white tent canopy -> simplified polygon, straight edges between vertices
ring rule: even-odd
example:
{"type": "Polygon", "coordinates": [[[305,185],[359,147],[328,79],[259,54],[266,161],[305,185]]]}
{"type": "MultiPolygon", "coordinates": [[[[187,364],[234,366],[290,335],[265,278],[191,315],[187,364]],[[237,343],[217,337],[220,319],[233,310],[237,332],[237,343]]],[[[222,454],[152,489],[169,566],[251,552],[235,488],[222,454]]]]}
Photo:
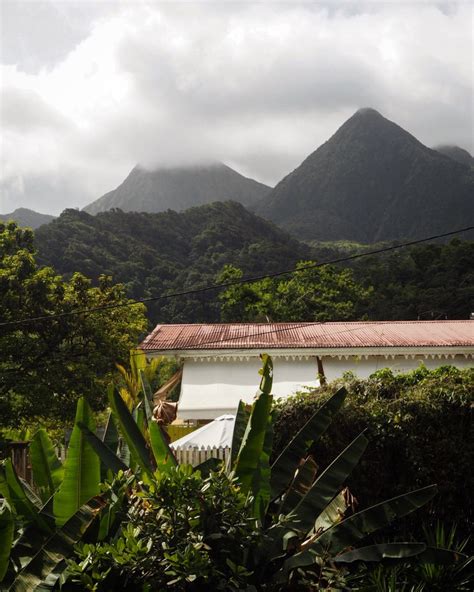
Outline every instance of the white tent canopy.
{"type": "Polygon", "coordinates": [[[235,415],[226,414],[217,418],[211,422],[175,441],[169,445],[175,449],[202,448],[213,447],[220,448],[231,447],[235,419],[235,415]]]}

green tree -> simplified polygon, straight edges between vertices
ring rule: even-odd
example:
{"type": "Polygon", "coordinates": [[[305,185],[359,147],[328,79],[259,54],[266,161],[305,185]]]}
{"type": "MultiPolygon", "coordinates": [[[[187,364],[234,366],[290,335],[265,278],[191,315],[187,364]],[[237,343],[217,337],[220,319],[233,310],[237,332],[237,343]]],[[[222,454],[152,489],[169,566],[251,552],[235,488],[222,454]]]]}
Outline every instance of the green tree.
{"type": "MultiPolygon", "coordinates": [[[[327,321],[358,319],[360,306],[366,302],[372,292],[372,288],[365,288],[354,279],[352,269],[339,269],[330,265],[309,269],[303,269],[312,263],[311,261],[300,261],[296,267],[297,271],[290,276],[262,280],[248,284],[231,286],[220,294],[221,306],[221,317],[223,321],[254,321],[258,320],[285,321],[327,321]]],[[[226,265],[218,278],[218,282],[229,282],[243,278],[243,271],[230,265],[226,265]]]]}
{"type": "MultiPolygon", "coordinates": [[[[78,396],[85,395],[94,408],[100,408],[103,400],[105,379],[114,369],[115,362],[126,363],[130,350],[147,327],[144,305],[124,306],[100,312],[86,313],[0,326],[0,425],[17,425],[19,421],[36,416],[56,418],[72,418],[78,396]]],[[[0,323],[8,323],[28,318],[62,314],[77,310],[117,304],[122,305],[128,302],[122,285],[113,285],[110,277],[102,276],[95,288],[85,276],[76,273],[67,282],[50,267],[41,268],[36,264],[33,232],[29,229],[22,229],[12,222],[0,225],[0,323]]]]}

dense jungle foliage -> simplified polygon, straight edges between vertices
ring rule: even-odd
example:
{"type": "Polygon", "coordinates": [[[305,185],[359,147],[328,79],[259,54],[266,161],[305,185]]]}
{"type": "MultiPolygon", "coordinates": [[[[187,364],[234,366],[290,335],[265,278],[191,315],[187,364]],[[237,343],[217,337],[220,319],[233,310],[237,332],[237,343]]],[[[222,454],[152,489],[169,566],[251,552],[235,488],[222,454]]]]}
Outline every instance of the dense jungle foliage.
{"type": "Polygon", "coordinates": [[[335,383],[291,397],[279,405],[274,437],[276,451],[285,446],[289,434],[294,433],[328,398],[336,387],[344,386],[348,392],[344,413],[337,416],[325,435],[312,450],[322,470],[332,458],[334,446],[338,446],[364,429],[370,443],[356,473],[349,478],[348,485],[363,507],[377,499],[403,492],[409,484],[415,488],[437,482],[440,494],[416,515],[417,529],[424,520],[430,523],[437,518],[448,524],[456,523],[460,532],[466,535],[473,531],[474,516],[471,497],[474,486],[474,480],[471,468],[474,462],[474,427],[473,420],[474,384],[474,368],[462,370],[447,365],[431,372],[422,366],[415,371],[405,374],[394,374],[388,369],[381,370],[366,379],[360,379],[349,373],[335,383]]]}
{"type": "Polygon", "coordinates": [[[34,434],[30,450],[34,481],[33,489],[20,480],[10,459],[0,463],[0,588],[14,592],[40,590],[143,591],[198,592],[202,589],[250,592],[278,592],[326,590],[403,590],[399,588],[367,587],[371,579],[417,584],[416,591],[443,591],[447,581],[451,590],[468,590],[471,582],[470,560],[451,530],[445,536],[442,526],[427,532],[422,540],[372,542],[369,538],[382,528],[424,507],[438,494],[435,485],[409,490],[367,507],[359,506],[345,484],[363,457],[369,441],[364,430],[334,447],[330,464],[321,471],[315,452],[318,442],[343,410],[348,390],[338,387],[307,419],[278,450],[274,448],[275,414],[272,390],[273,367],[271,358],[263,353],[260,385],[252,405],[238,404],[228,461],[210,459],[195,467],[179,465],[161,427],[152,417],[153,390],[146,376],[153,370],[142,355],[134,358],[134,397],[129,390],[125,398],[112,384],[108,389],[110,411],[105,432],[99,438],[92,411],[84,397],[78,400],[74,425],[64,465],[57,457],[49,436],[42,428],[34,434]],[[403,572],[383,571],[387,561],[403,572]]]}
{"type": "Polygon", "coordinates": [[[32,230],[18,228],[15,223],[0,224],[0,320],[7,325],[0,326],[0,427],[30,424],[36,415],[65,420],[72,417],[78,396],[86,395],[94,408],[104,408],[104,387],[115,367],[115,362],[128,363],[130,350],[147,329],[144,306],[122,306],[129,302],[123,285],[115,284],[106,276],[100,276],[96,286],[92,286],[91,281],[80,273],[75,273],[66,281],[51,268],[37,266],[32,230]],[[105,314],[97,312],[69,316],[70,311],[119,304],[105,314]],[[37,321],[15,324],[19,320],[40,317],[37,321]],[[60,315],[53,320],[44,317],[50,315],[60,315]]]}
{"type": "MultiPolygon", "coordinates": [[[[198,288],[214,283],[227,264],[239,269],[245,277],[294,268],[299,261],[323,261],[358,252],[372,250],[373,246],[340,242],[303,244],[235,202],[217,202],[178,213],[171,211],[155,214],[109,211],[94,216],[74,210],[67,210],[57,219],[37,230],[35,239],[40,262],[51,266],[69,278],[76,270],[97,281],[101,274],[111,275],[114,281],[123,283],[129,297],[140,298],[198,288]]],[[[340,265],[328,274],[337,281],[337,270],[352,269],[351,281],[356,289],[350,294],[333,293],[332,298],[337,304],[339,296],[349,307],[324,307],[330,291],[326,289],[321,277],[315,279],[313,292],[323,292],[322,297],[312,298],[312,306],[298,308],[298,320],[314,320],[322,316],[334,320],[369,318],[373,320],[400,320],[442,318],[469,318],[474,297],[474,243],[456,239],[446,244],[426,244],[383,255],[367,257],[340,265]],[[368,297],[358,298],[369,290],[368,297]]],[[[198,295],[182,297],[149,304],[148,312],[151,322],[208,322],[249,320],[249,316],[236,309],[222,311],[215,291],[198,295]]],[[[274,320],[291,320],[294,311],[286,312],[280,308],[274,320]]],[[[276,298],[280,279],[269,285],[276,298]]]]}

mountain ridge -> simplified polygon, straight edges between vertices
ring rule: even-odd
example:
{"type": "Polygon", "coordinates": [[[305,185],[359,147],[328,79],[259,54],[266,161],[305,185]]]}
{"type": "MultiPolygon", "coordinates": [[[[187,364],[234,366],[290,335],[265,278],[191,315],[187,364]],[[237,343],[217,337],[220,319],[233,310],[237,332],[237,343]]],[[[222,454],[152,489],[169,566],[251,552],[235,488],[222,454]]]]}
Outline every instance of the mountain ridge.
{"type": "Polygon", "coordinates": [[[312,153],[293,171],[278,183],[272,191],[259,202],[255,212],[265,216],[294,235],[307,240],[350,240],[366,243],[398,239],[413,239],[465,226],[466,219],[474,221],[474,174],[469,167],[446,157],[422,144],[417,138],[373,109],[365,108],[359,110],[338,129],[333,136],[312,153]]]}
{"type": "Polygon", "coordinates": [[[124,211],[142,211],[155,213],[171,209],[177,211],[182,211],[191,207],[219,201],[233,200],[248,206],[253,205],[269,192],[271,188],[250,178],[244,176],[223,163],[214,163],[206,165],[201,165],[147,169],[139,165],[135,166],[123,182],[116,188],[84,207],[84,211],[93,214],[118,207],[124,211]]]}
{"type": "Polygon", "coordinates": [[[433,148],[433,149],[442,154],[462,164],[465,164],[471,167],[474,167],[474,157],[466,150],[458,146],[454,145],[440,145],[433,148]]]}
{"type": "Polygon", "coordinates": [[[18,207],[13,212],[6,214],[0,214],[0,221],[6,222],[13,219],[19,226],[26,227],[30,227],[37,230],[41,225],[50,223],[56,217],[51,215],[37,212],[28,208],[18,207]]]}

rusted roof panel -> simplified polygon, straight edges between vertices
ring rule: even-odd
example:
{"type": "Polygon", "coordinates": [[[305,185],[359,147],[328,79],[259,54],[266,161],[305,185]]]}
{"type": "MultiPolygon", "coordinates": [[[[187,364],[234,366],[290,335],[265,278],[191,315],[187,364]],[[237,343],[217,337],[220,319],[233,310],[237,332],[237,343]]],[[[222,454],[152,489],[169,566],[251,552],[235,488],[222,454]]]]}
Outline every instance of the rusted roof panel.
{"type": "Polygon", "coordinates": [[[384,347],[425,347],[474,346],[474,321],[413,321],[294,323],[198,324],[180,324],[158,325],[140,346],[145,352],[158,351],[236,349],[339,348],[384,347]]]}

